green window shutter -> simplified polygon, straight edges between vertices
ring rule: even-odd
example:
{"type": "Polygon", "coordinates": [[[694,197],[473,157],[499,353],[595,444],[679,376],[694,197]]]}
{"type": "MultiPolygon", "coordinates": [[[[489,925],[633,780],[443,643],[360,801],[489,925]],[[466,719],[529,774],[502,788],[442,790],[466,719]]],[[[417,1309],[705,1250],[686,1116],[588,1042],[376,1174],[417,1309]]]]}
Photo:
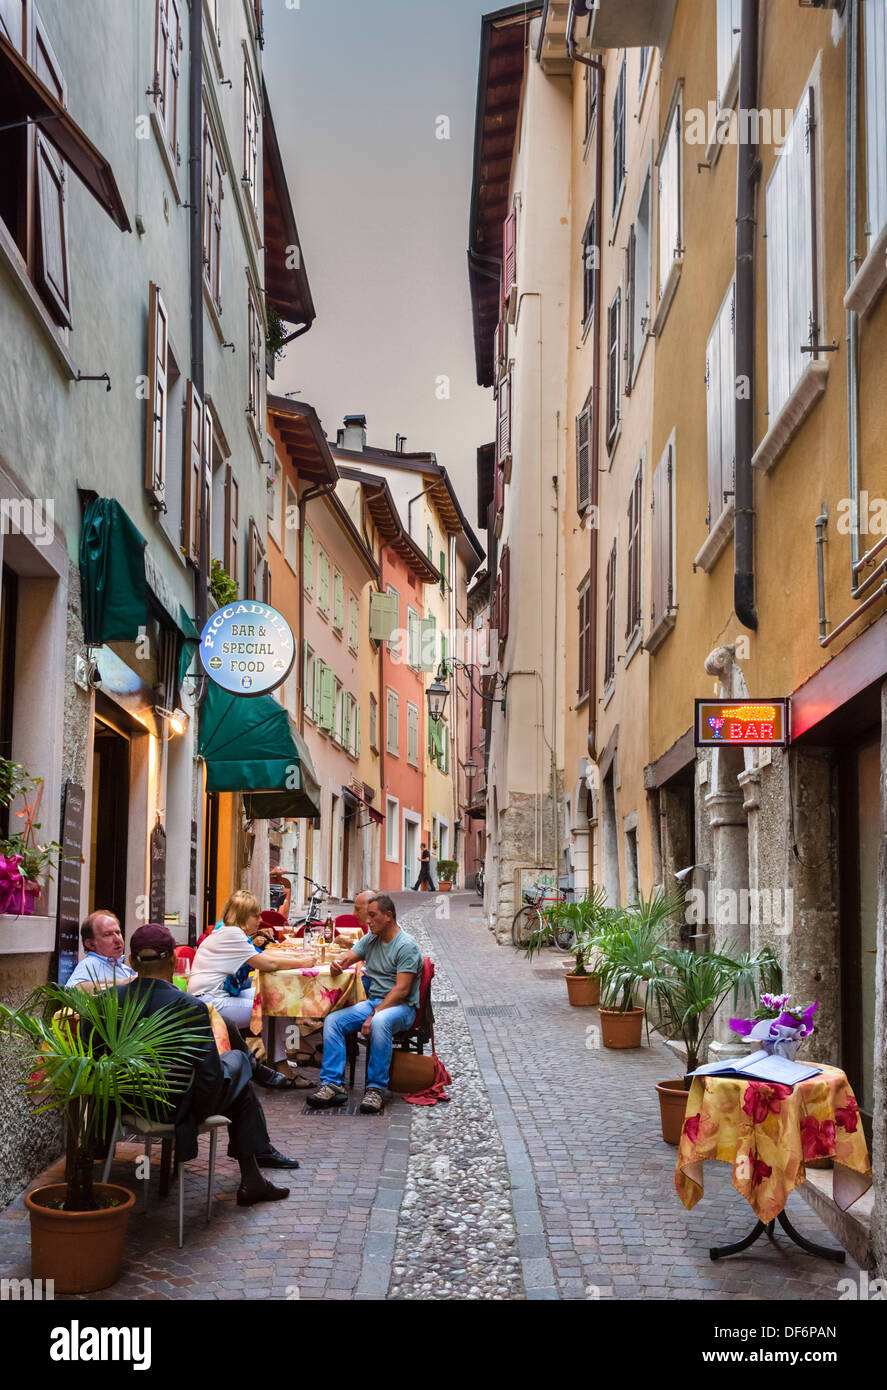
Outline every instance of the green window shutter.
{"type": "MultiPolygon", "coordinates": [[[[396,591],[388,590],[388,596],[392,601],[394,616],[394,620],[392,630],[392,634],[397,631],[400,625],[399,614],[399,593],[396,591]]],[[[389,640],[389,646],[394,644],[389,640]]]]}
{"type": "Polygon", "coordinates": [[[309,593],[313,591],[314,583],[314,551],[313,532],[306,524],[304,532],[303,555],[303,575],[304,589],[309,593]]]}
{"type": "Polygon", "coordinates": [[[319,724],[322,706],[323,678],[323,665],[319,658],[315,657],[314,662],[313,697],[312,708],[314,721],[319,724]]]}
{"type": "Polygon", "coordinates": [[[333,617],[334,627],[341,631],[344,625],[344,583],[342,573],[336,572],[334,576],[334,608],[333,617]]]}
{"type": "Polygon", "coordinates": [[[429,731],[429,753],[432,761],[439,763],[442,750],[442,724],[440,721],[429,719],[428,723],[429,731]]]}
{"type": "Polygon", "coordinates": [[[320,707],[320,723],[326,730],[333,730],[335,722],[335,703],[336,697],[334,672],[331,667],[323,665],[322,670],[321,698],[320,707]]]}
{"type": "Polygon", "coordinates": [[[439,571],[441,575],[440,588],[441,594],[445,595],[447,591],[446,562],[446,553],[441,550],[440,555],[439,571]]]}
{"type": "Polygon", "coordinates": [[[446,663],[448,654],[447,639],[446,634],[442,631],[440,639],[440,648],[441,662],[446,663]]]}
{"type": "Polygon", "coordinates": [[[357,599],[353,595],[349,599],[349,645],[353,651],[357,651],[359,642],[359,604],[357,599]]]}
{"type": "Polygon", "coordinates": [[[360,705],[356,702],[354,712],[354,752],[356,757],[360,757],[361,730],[360,715],[360,705]]]}
{"type": "Polygon", "coordinates": [[[389,691],[387,695],[386,750],[396,756],[399,752],[399,704],[397,695],[393,692],[389,691]]]}
{"type": "Polygon", "coordinates": [[[397,608],[394,602],[394,596],[387,593],[383,594],[374,592],[371,596],[370,607],[370,637],[375,640],[385,641],[389,640],[397,625],[397,608]]]}
{"type": "Polygon", "coordinates": [[[437,637],[436,620],[433,616],[420,621],[420,669],[425,672],[434,672],[437,667],[437,637]]]}
{"type": "Polygon", "coordinates": [[[312,702],[312,691],[309,683],[311,674],[310,667],[309,645],[307,639],[303,639],[304,658],[303,661],[303,703],[306,714],[310,715],[313,707],[312,702]]]}
{"type": "Polygon", "coordinates": [[[448,727],[444,726],[442,730],[442,746],[441,769],[445,774],[449,774],[449,732],[448,727]]]}
{"type": "Polygon", "coordinates": [[[428,560],[433,563],[433,532],[431,526],[428,524],[426,532],[426,548],[428,560]]]}
{"type": "Polygon", "coordinates": [[[351,698],[349,694],[343,692],[342,701],[342,743],[345,748],[350,750],[351,746],[351,698]]]}
{"type": "Polygon", "coordinates": [[[325,613],[329,613],[330,602],[329,591],[329,559],[325,552],[319,550],[318,559],[318,592],[317,597],[318,607],[325,613]]]}
{"type": "Polygon", "coordinates": [[[408,705],[407,752],[408,760],[414,763],[418,762],[419,747],[418,742],[418,709],[414,706],[408,705]]]}

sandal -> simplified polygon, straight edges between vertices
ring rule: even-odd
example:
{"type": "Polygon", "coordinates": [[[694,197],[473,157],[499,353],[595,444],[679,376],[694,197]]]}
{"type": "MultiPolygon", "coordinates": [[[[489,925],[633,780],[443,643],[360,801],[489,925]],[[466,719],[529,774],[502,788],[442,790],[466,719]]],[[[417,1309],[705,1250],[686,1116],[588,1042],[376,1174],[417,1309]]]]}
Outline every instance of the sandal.
{"type": "Polygon", "coordinates": [[[253,1079],[257,1084],[267,1089],[280,1090],[291,1090],[297,1087],[294,1079],[285,1075],[273,1068],[266,1065],[260,1065],[256,1070],[253,1079]]]}
{"type": "Polygon", "coordinates": [[[291,1064],[287,1061],[278,1062],[277,1073],[290,1083],[288,1089],[308,1089],[316,1084],[294,1070],[291,1064]]]}

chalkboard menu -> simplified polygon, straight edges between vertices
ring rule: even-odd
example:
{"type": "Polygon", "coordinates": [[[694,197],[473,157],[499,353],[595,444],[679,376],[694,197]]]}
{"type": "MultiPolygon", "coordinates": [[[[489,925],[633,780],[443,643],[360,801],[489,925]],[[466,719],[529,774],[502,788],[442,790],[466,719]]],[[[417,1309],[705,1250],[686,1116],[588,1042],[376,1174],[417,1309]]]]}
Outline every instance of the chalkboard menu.
{"type": "Polygon", "coordinates": [[[166,835],[160,822],[159,815],[150,836],[150,872],[149,921],[156,923],[163,923],[165,914],[166,857],[166,835]]]}
{"type": "Polygon", "coordinates": [[[66,983],[79,959],[79,937],[83,831],[85,797],[83,788],[70,780],[64,785],[61,834],[62,853],[60,857],[56,949],[56,977],[59,984],[66,983]]]}

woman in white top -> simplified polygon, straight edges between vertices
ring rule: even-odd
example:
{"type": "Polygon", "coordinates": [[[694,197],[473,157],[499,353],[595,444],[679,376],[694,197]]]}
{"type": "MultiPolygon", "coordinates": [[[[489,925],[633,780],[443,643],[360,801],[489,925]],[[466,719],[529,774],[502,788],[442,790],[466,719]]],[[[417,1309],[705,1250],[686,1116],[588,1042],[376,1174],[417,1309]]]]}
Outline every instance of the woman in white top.
{"type": "Polygon", "coordinates": [[[203,940],[195,954],[189,980],[188,991],[207,1004],[213,1004],[224,1019],[238,1028],[248,1027],[256,988],[248,986],[234,996],[224,988],[224,981],[245,966],[260,972],[274,972],[288,963],[268,949],[260,953],[255,950],[251,938],[259,928],[261,907],[257,899],[246,890],[239,890],[230,897],[223,910],[221,921],[213,932],[203,940]]]}

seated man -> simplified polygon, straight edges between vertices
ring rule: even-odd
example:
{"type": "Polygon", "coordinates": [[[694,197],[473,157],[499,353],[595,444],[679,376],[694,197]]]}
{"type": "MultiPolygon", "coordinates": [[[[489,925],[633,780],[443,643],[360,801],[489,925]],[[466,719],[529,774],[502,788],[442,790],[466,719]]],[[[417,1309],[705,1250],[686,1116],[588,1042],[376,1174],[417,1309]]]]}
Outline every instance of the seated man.
{"type": "Polygon", "coordinates": [[[231,1050],[220,1057],[211,1030],[207,1006],[172,985],[175,940],[165,926],[149,923],[137,929],[130,940],[130,959],[137,979],[126,989],[147,997],[144,1013],[149,1015],[166,1008],[179,1011],[187,1022],[206,1029],[206,1047],[196,1062],[194,1085],[187,1098],[185,1113],[176,1116],[176,1163],[188,1161],[197,1155],[196,1125],[212,1114],[224,1114],[230,1121],[228,1155],[239,1162],[241,1177],[236,1200],[241,1207],[288,1197],[289,1189],[275,1186],[263,1177],[259,1168],[299,1168],[298,1160],[287,1158],[271,1146],[263,1110],[251,1086],[252,1066],[246,1052],[231,1050]]]}
{"type": "Polygon", "coordinates": [[[415,939],[398,926],[393,898],[379,893],[370,902],[368,910],[369,934],[356,941],[353,948],[334,959],[330,968],[333,975],[361,960],[365,965],[363,980],[367,995],[367,1001],[329,1014],[324,1023],[324,1047],[319,1089],[306,1097],[309,1107],[320,1108],[342,1105],[348,1100],[343,1083],[346,1058],[345,1036],[359,1030],[369,1041],[367,1088],[360,1109],[362,1113],[379,1114],[384,1106],[382,1092],[388,1086],[394,1034],[409,1028],[415,1019],[423,960],[421,949],[415,939]]]}
{"type": "Polygon", "coordinates": [[[100,909],[90,914],[81,925],[81,939],[87,954],[77,965],[66,982],[68,986],[84,988],[91,993],[112,984],[123,984],[135,979],[137,973],[126,964],[124,937],[117,917],[108,910],[100,909]]]}
{"type": "Polygon", "coordinates": [[[366,935],[369,929],[368,922],[368,911],[370,903],[376,895],[376,890],[367,888],[361,891],[354,897],[354,913],[339,914],[335,920],[335,927],[337,932],[345,928],[351,929],[360,928],[362,934],[366,935]]]}

